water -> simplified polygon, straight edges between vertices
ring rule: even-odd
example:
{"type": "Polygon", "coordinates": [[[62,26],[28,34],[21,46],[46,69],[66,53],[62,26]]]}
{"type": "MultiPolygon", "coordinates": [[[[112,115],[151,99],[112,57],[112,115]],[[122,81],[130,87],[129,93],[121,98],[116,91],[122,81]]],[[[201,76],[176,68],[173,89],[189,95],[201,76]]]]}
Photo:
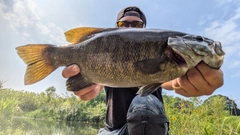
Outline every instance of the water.
{"type": "Polygon", "coordinates": [[[10,122],[4,121],[8,124],[3,124],[3,121],[1,121],[0,128],[0,135],[26,135],[96,135],[99,129],[105,125],[103,124],[86,123],[80,122],[75,122],[57,121],[53,121],[41,120],[22,118],[15,118],[10,122]]]}

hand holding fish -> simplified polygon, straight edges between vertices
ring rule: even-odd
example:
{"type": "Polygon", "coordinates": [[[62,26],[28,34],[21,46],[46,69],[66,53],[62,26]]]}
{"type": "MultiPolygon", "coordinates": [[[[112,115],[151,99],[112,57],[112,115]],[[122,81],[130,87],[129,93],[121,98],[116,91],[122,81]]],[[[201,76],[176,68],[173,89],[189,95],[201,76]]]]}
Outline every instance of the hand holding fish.
{"type": "MultiPolygon", "coordinates": [[[[103,88],[103,86],[101,85],[94,85],[87,87],[83,89],[76,91],[74,91],[74,94],[80,98],[80,99],[85,101],[90,100],[96,97],[103,88]]],[[[80,68],[76,65],[71,65],[67,67],[62,71],[62,76],[65,78],[69,78],[78,74],[79,72],[80,74],[80,68]]]]}
{"type": "Polygon", "coordinates": [[[177,88],[174,89],[176,93],[188,97],[193,97],[205,95],[211,95],[215,90],[223,85],[223,73],[221,69],[216,70],[216,69],[211,68],[207,65],[205,63],[201,62],[201,63],[196,66],[196,67],[189,70],[186,74],[181,77],[178,78],[171,81],[172,86],[179,87],[181,87],[179,89],[177,88]]]}

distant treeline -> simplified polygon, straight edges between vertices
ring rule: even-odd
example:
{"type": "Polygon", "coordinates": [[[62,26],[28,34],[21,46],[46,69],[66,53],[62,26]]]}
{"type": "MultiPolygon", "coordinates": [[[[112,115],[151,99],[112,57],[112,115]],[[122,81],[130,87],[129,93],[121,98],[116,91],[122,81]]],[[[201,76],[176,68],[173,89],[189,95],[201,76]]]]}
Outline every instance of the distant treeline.
{"type": "Polygon", "coordinates": [[[56,94],[56,90],[54,87],[50,87],[44,91],[46,92],[37,93],[24,91],[19,91],[8,89],[0,89],[0,101],[6,104],[11,101],[16,101],[14,108],[15,109],[14,116],[25,117],[50,119],[51,120],[56,120],[79,121],[86,121],[97,122],[104,121],[105,111],[106,110],[105,103],[105,94],[103,90],[95,99],[85,102],[87,101],[82,101],[77,97],[73,95],[63,95],[61,96],[56,94]]]}

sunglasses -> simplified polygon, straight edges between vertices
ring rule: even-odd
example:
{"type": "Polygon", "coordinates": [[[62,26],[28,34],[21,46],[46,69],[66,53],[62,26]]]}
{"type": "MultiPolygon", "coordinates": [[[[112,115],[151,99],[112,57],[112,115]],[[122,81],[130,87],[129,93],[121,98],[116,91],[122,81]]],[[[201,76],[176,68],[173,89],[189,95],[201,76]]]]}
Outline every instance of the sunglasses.
{"type": "Polygon", "coordinates": [[[117,27],[131,27],[129,26],[137,28],[143,28],[144,27],[144,23],[139,21],[134,21],[130,22],[126,21],[118,21],[117,23],[117,27]]]}

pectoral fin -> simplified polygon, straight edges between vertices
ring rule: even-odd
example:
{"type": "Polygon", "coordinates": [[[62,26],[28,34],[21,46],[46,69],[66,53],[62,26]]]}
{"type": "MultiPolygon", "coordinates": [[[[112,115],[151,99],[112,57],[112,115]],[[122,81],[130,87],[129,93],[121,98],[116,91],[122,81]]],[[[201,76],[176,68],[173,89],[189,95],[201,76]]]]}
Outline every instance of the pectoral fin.
{"type": "Polygon", "coordinates": [[[87,80],[80,72],[78,75],[71,77],[67,80],[66,86],[68,91],[77,91],[83,89],[92,85],[93,85],[93,83],[88,81],[87,80]]]}
{"type": "Polygon", "coordinates": [[[159,88],[161,87],[161,83],[153,83],[155,84],[151,84],[140,87],[139,91],[136,93],[139,94],[142,96],[146,96],[154,92],[159,88]]]}

